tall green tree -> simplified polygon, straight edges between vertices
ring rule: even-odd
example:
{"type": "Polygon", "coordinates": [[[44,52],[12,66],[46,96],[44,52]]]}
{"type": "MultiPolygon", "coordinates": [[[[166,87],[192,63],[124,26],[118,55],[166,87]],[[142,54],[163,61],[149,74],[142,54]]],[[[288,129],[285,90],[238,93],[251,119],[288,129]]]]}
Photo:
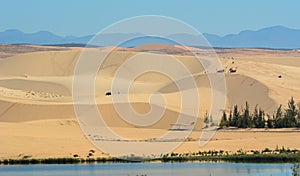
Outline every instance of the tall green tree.
{"type": "Polygon", "coordinates": [[[277,128],[282,128],[283,126],[283,118],[282,105],[280,104],[276,111],[276,112],[273,119],[274,119],[274,127],[277,128]]]}
{"type": "Polygon", "coordinates": [[[227,119],[227,115],[225,111],[223,111],[223,113],[220,124],[219,125],[220,128],[223,128],[224,126],[228,127],[229,125],[229,123],[227,119]]]}
{"type": "Polygon", "coordinates": [[[258,111],[257,104],[254,109],[253,116],[253,125],[256,129],[259,125],[259,119],[258,121],[259,117],[259,112],[258,111]]]}
{"type": "Polygon", "coordinates": [[[238,122],[239,124],[240,113],[238,109],[238,107],[236,104],[234,107],[233,114],[233,118],[232,116],[233,120],[232,119],[233,123],[232,121],[233,126],[238,127],[239,126],[238,122]]]}
{"type": "Polygon", "coordinates": [[[264,117],[265,115],[264,111],[260,108],[259,107],[258,120],[258,124],[257,128],[264,128],[265,126],[265,121],[264,117]]]}
{"type": "Polygon", "coordinates": [[[230,126],[234,126],[233,122],[232,111],[231,109],[229,113],[228,125],[230,126]]]}
{"type": "Polygon", "coordinates": [[[291,98],[288,102],[288,106],[286,110],[285,108],[285,112],[283,121],[284,127],[295,127],[297,123],[296,119],[298,112],[293,97],[291,97],[291,98]]]}
{"type": "Polygon", "coordinates": [[[254,110],[253,117],[253,124],[255,125],[252,125],[256,128],[264,128],[265,126],[265,122],[264,115],[265,115],[264,111],[260,108],[258,110],[257,105],[254,110]]]}
{"type": "Polygon", "coordinates": [[[251,122],[252,120],[250,115],[249,106],[248,102],[246,100],[246,104],[245,107],[243,111],[243,113],[240,119],[239,126],[237,127],[242,128],[246,128],[251,127],[251,122]]]}

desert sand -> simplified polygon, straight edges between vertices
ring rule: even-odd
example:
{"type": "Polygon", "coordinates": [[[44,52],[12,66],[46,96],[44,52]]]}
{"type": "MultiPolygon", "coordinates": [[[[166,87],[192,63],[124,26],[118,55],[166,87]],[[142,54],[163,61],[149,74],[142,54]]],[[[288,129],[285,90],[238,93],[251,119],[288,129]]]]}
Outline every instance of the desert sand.
{"type": "MultiPolygon", "coordinates": [[[[72,97],[72,85],[74,69],[83,48],[64,48],[60,49],[43,47],[32,46],[28,51],[14,52],[10,51],[3,55],[0,62],[0,159],[29,157],[34,158],[63,157],[72,157],[76,154],[82,157],[86,157],[90,150],[95,150],[95,156],[110,156],[93,146],[85,136],[81,130],[74,112],[72,97]]],[[[166,111],[161,120],[153,125],[145,128],[140,128],[128,123],[121,119],[114,109],[111,97],[104,94],[110,90],[110,85],[117,69],[129,58],[139,54],[143,57],[153,57],[158,61],[170,56],[182,62],[192,73],[197,82],[200,98],[205,101],[201,105],[195,128],[190,137],[190,141],[185,142],[174,151],[179,152],[189,152],[215,150],[236,151],[240,149],[248,150],[280,147],[281,146],[300,149],[300,144],[298,140],[300,133],[297,129],[267,130],[219,130],[207,145],[199,147],[198,140],[203,127],[203,114],[210,109],[211,97],[210,84],[205,71],[186,47],[160,45],[152,44],[129,49],[117,48],[109,55],[109,59],[102,65],[95,81],[95,93],[97,105],[106,122],[114,132],[131,139],[147,139],[159,136],[167,132],[171,125],[175,123],[180,110],[180,93],[174,83],[168,78],[160,74],[152,73],[145,74],[137,78],[130,88],[129,100],[134,109],[141,114],[147,113],[150,108],[148,101],[151,94],[157,91],[161,92],[167,100],[166,111]],[[147,52],[148,50],[168,53],[168,55],[159,53],[147,52]]],[[[242,106],[248,101],[252,109],[256,104],[272,116],[279,104],[286,105],[289,98],[293,96],[296,101],[300,101],[300,52],[296,50],[239,49],[215,49],[225,70],[227,93],[226,112],[235,104],[242,106]],[[237,73],[228,73],[227,70],[232,67],[237,69],[237,73]]],[[[105,48],[93,48],[89,49],[92,55],[104,51],[111,47],[105,48]]],[[[188,48],[195,51],[209,55],[211,51],[194,48],[188,48]]],[[[120,87],[120,95],[127,87],[120,87]]]]}

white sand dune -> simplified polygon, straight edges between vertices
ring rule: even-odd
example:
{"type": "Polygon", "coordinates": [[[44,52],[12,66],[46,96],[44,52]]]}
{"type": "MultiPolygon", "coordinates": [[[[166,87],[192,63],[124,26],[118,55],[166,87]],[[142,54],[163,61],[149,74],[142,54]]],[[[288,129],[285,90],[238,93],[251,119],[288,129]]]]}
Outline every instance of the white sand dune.
{"type": "Polygon", "coordinates": [[[13,78],[11,79],[0,79],[0,86],[8,89],[19,90],[28,91],[32,91],[33,96],[34,94],[34,92],[43,92],[52,93],[61,96],[70,96],[71,94],[70,90],[66,87],[65,86],[58,83],[47,81],[40,81],[27,79],[13,78]]]}
{"type": "Polygon", "coordinates": [[[6,58],[1,60],[0,69],[0,75],[11,76],[27,77],[32,76],[68,76],[73,75],[74,69],[76,62],[76,57],[77,59],[81,51],[75,50],[70,50],[68,51],[54,51],[40,52],[26,53],[6,58]]]}
{"type": "MultiPolygon", "coordinates": [[[[95,149],[84,136],[77,123],[72,100],[72,85],[74,68],[82,50],[78,48],[72,50],[60,51],[48,51],[19,54],[0,60],[0,158],[19,158],[28,155],[35,157],[58,157],[71,156],[76,153],[84,157],[89,149],[95,149]]],[[[141,75],[133,82],[127,94],[128,75],[121,75],[118,79],[118,90],[111,93],[129,97],[129,102],[137,113],[144,114],[150,111],[149,98],[155,92],[160,92],[166,99],[166,111],[161,119],[156,123],[146,128],[140,128],[121,119],[115,110],[113,104],[112,96],[105,96],[106,92],[111,91],[111,84],[119,67],[132,57],[151,58],[158,63],[169,58],[179,61],[191,72],[196,81],[201,103],[194,133],[192,137],[196,139],[203,126],[203,114],[211,108],[211,88],[208,77],[201,64],[182,47],[151,44],[125,50],[119,48],[111,53],[101,67],[95,82],[95,92],[98,108],[106,123],[118,133],[130,138],[137,139],[156,137],[164,133],[175,123],[181,111],[180,92],[172,80],[165,75],[153,72],[141,75]],[[145,52],[149,50],[161,50],[175,55],[169,55],[145,52]],[[139,133],[142,129],[144,133],[139,133]]],[[[285,105],[288,99],[292,96],[298,101],[300,100],[300,53],[293,51],[261,50],[256,49],[218,49],[217,51],[225,70],[227,89],[227,98],[226,111],[234,105],[244,106],[247,100],[253,109],[256,104],[272,115],[279,104],[285,105]],[[227,69],[232,68],[237,68],[237,73],[228,73],[227,69]]],[[[261,139],[259,135],[264,136],[262,132],[254,134],[250,132],[233,134],[229,132],[218,132],[213,141],[203,148],[199,148],[196,141],[185,143],[176,150],[181,152],[214,149],[236,150],[244,147],[248,149],[259,149],[267,147],[273,148],[280,143],[277,141],[287,137],[283,134],[271,133],[261,139]]],[[[286,138],[283,145],[293,147],[299,147],[299,143],[291,142],[286,138]]],[[[107,52],[103,49],[89,49],[94,57],[98,52],[107,52]]],[[[294,132],[289,139],[294,140],[300,133],[294,132]]],[[[97,151],[97,156],[104,156],[103,152],[97,151]]],[[[160,104],[156,104],[157,108],[162,108],[160,104]]],[[[181,79],[182,84],[187,80],[181,79]]],[[[170,70],[176,72],[176,68],[170,70]]],[[[188,120],[188,114],[184,114],[188,120]]],[[[189,86],[184,87],[188,90],[189,86]]]]}

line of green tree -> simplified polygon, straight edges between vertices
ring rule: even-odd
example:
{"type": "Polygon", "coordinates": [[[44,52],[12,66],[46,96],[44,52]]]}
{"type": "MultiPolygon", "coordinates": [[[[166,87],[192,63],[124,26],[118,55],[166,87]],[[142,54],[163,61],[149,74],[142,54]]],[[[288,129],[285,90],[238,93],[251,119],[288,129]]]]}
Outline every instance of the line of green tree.
{"type": "MultiPolygon", "coordinates": [[[[246,102],[245,107],[240,110],[237,105],[234,106],[232,111],[231,109],[228,115],[224,110],[219,126],[220,128],[227,127],[250,128],[291,128],[295,127],[300,128],[300,101],[297,106],[292,96],[288,102],[287,106],[284,110],[282,106],[283,105],[279,105],[274,115],[270,116],[270,115],[265,113],[265,111],[261,108],[255,107],[254,112],[250,113],[248,101],[246,102]]],[[[204,122],[207,123],[207,119],[205,119],[204,122]]]]}

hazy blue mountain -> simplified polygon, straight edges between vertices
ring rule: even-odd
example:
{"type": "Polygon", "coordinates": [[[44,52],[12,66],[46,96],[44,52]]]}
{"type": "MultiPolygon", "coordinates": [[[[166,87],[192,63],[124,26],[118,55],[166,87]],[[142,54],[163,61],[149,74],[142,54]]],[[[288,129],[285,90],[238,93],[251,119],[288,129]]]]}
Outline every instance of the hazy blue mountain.
{"type": "Polygon", "coordinates": [[[275,27],[264,28],[257,31],[251,31],[249,30],[243,31],[237,34],[232,34],[221,37],[204,34],[205,36],[210,42],[214,47],[243,47],[250,48],[248,47],[269,48],[300,48],[300,30],[295,29],[291,29],[281,26],[273,26],[275,27]]]}
{"type": "MultiPolygon", "coordinates": [[[[230,34],[222,37],[217,35],[204,33],[203,36],[209,41],[212,46],[217,47],[244,48],[276,48],[289,49],[300,48],[300,30],[287,28],[282,26],[275,26],[266,28],[255,31],[246,30],[236,34],[230,34]]],[[[41,45],[74,43],[85,44],[89,42],[89,40],[95,35],[81,36],[83,37],[67,36],[65,37],[59,36],[47,31],[42,31],[34,33],[24,33],[21,31],[13,29],[0,32],[0,43],[5,44],[36,44],[41,45]]],[[[154,43],[175,44],[178,40],[184,45],[194,46],[200,44],[199,43],[196,36],[189,34],[174,34],[167,36],[175,41],[157,37],[152,38],[150,37],[134,38],[140,35],[139,33],[126,34],[118,33],[114,33],[112,34],[103,34],[97,37],[96,43],[102,46],[117,45],[127,47],[131,47],[147,43],[154,43]],[[118,42],[128,38],[133,38],[133,39],[124,43],[118,42]]],[[[206,46],[205,41],[199,45],[206,46]]]]}
{"type": "Polygon", "coordinates": [[[76,38],[77,37],[61,37],[49,32],[45,31],[41,31],[34,33],[24,33],[18,30],[13,29],[11,30],[7,30],[3,32],[0,32],[0,43],[5,44],[16,44],[20,43],[33,44],[60,44],[76,38]]]}

